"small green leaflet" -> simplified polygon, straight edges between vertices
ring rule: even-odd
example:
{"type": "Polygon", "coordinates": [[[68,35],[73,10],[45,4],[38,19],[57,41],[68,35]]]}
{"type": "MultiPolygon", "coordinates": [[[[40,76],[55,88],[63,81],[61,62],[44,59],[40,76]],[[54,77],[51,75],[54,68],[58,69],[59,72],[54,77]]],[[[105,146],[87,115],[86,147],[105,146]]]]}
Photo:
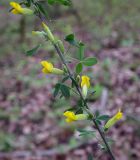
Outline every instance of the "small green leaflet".
{"type": "Polygon", "coordinates": [[[69,89],[66,85],[62,84],[61,83],[61,88],[60,88],[63,96],[66,98],[69,98],[70,97],[70,93],[69,89]]]}
{"type": "Polygon", "coordinates": [[[55,89],[53,94],[55,98],[57,96],[60,90],[61,85],[62,84],[58,83],[55,85],[55,89]]]}
{"type": "Polygon", "coordinates": [[[102,115],[96,118],[99,120],[104,121],[110,120],[109,119],[111,118],[107,115],[102,115]]]}
{"type": "Polygon", "coordinates": [[[68,76],[70,75],[66,76],[62,79],[62,83],[66,81],[71,77],[68,76]]]}
{"type": "Polygon", "coordinates": [[[32,6],[31,5],[31,0],[25,0],[28,1],[24,4],[28,7],[32,6]]]}
{"type": "Polygon", "coordinates": [[[65,41],[66,41],[70,44],[76,46],[77,44],[77,42],[76,42],[74,34],[70,34],[65,37],[65,41]]]}
{"type": "Polygon", "coordinates": [[[77,58],[80,60],[83,60],[84,58],[84,53],[85,45],[83,43],[79,43],[78,52],[77,58]]]}
{"type": "Polygon", "coordinates": [[[69,98],[70,97],[70,93],[69,89],[66,85],[59,83],[58,82],[55,86],[55,89],[53,94],[55,98],[61,90],[62,96],[64,96],[65,98],[69,98]]]}
{"type": "Polygon", "coordinates": [[[26,50],[26,55],[29,56],[34,56],[32,55],[36,54],[37,50],[43,45],[41,44],[38,45],[32,49],[27,51],[26,50]]]}
{"type": "Polygon", "coordinates": [[[75,113],[76,114],[83,114],[83,109],[80,107],[78,107],[75,113]]]}
{"type": "Polygon", "coordinates": [[[86,136],[90,135],[95,136],[95,131],[91,130],[79,129],[76,130],[81,133],[78,135],[81,136],[86,136]]]}
{"type": "Polygon", "coordinates": [[[87,57],[89,58],[85,58],[82,62],[85,66],[92,66],[96,64],[97,64],[97,59],[94,57],[87,57]]]}
{"type": "Polygon", "coordinates": [[[43,13],[43,16],[44,14],[47,19],[49,17],[47,12],[45,8],[44,7],[44,3],[42,2],[36,2],[36,4],[38,7],[41,13],[43,13]]]}
{"type": "Polygon", "coordinates": [[[83,67],[82,63],[78,63],[76,66],[75,70],[77,74],[81,73],[83,68],[83,67]]]}
{"type": "Polygon", "coordinates": [[[51,5],[55,4],[53,3],[58,3],[66,6],[70,6],[71,5],[71,1],[69,0],[48,0],[48,3],[51,5]]]}

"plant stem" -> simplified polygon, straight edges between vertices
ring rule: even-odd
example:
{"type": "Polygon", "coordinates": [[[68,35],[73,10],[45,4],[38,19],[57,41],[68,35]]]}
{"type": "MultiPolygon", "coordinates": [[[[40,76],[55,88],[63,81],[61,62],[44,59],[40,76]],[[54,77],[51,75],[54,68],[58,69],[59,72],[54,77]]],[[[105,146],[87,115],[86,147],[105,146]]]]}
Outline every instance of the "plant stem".
{"type": "MultiPolygon", "coordinates": [[[[109,153],[111,158],[113,159],[111,160],[115,160],[115,158],[112,152],[106,139],[104,133],[99,126],[95,119],[93,119],[94,125],[95,123],[96,128],[98,131],[107,149],[108,153],[109,153]]],[[[71,79],[72,81],[73,79],[73,78],[70,70],[64,58],[62,53],[61,52],[61,51],[57,45],[55,44],[53,44],[55,49],[56,49],[57,53],[59,56],[62,62],[65,66],[68,72],[69,76],[71,79]]],[[[83,96],[80,89],[79,88],[78,84],[76,82],[74,83],[77,90],[81,98],[84,103],[84,105],[87,107],[85,108],[89,108],[87,103],[83,97],[83,96]]]]}
{"type": "Polygon", "coordinates": [[[100,134],[101,137],[103,141],[106,146],[106,148],[108,152],[109,153],[111,158],[113,159],[111,160],[115,160],[115,158],[110,148],[109,144],[108,144],[105,136],[104,133],[97,123],[95,119],[93,119],[93,121],[97,129],[100,134]]]}
{"type": "MultiPolygon", "coordinates": [[[[52,43],[54,47],[62,62],[66,68],[69,76],[72,81],[73,81],[76,88],[79,94],[81,99],[82,99],[83,102],[85,107],[86,107],[86,112],[90,115],[94,115],[87,109],[89,108],[88,105],[83,96],[80,89],[79,90],[79,85],[77,83],[74,79],[72,74],[71,73],[71,72],[67,64],[63,55],[63,54],[60,49],[57,45],[58,44],[52,43]]],[[[108,153],[109,153],[112,160],[115,160],[115,158],[112,152],[106,139],[104,133],[101,129],[97,123],[95,119],[93,119],[93,122],[96,127],[96,128],[98,131],[107,149],[108,153]]],[[[45,18],[39,13],[38,17],[39,17],[41,21],[45,21],[45,18]]]]}

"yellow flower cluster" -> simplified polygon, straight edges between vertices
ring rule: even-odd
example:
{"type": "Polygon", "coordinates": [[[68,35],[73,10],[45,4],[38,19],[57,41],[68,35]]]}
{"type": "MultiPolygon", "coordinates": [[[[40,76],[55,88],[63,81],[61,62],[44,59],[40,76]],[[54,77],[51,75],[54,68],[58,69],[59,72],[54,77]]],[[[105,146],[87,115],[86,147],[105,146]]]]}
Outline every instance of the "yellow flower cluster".
{"type": "Polygon", "coordinates": [[[43,22],[42,21],[42,25],[44,29],[44,30],[47,34],[48,37],[50,41],[54,43],[55,41],[55,39],[51,31],[47,25],[43,22]]]}
{"type": "Polygon", "coordinates": [[[32,15],[34,12],[30,9],[21,7],[21,5],[15,2],[10,2],[10,5],[13,7],[11,11],[13,14],[19,14],[28,15],[32,15]]]}

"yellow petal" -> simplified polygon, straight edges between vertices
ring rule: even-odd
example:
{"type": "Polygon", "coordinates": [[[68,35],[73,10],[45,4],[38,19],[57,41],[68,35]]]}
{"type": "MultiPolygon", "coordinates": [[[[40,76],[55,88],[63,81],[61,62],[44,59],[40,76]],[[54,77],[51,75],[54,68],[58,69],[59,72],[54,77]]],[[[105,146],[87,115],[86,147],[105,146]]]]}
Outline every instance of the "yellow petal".
{"type": "Polygon", "coordinates": [[[21,5],[15,2],[10,2],[10,4],[13,8],[17,9],[21,9],[22,8],[21,5]]]}
{"type": "Polygon", "coordinates": [[[18,14],[31,15],[34,13],[31,9],[26,8],[22,8],[21,5],[15,2],[10,2],[10,4],[13,8],[13,10],[11,12],[14,14],[18,14]]]}
{"type": "Polygon", "coordinates": [[[44,74],[47,74],[51,72],[47,72],[49,71],[45,68],[43,68],[42,71],[44,74]]]}
{"type": "Polygon", "coordinates": [[[86,85],[88,89],[90,86],[90,78],[89,77],[84,75],[85,76],[82,76],[81,86],[82,88],[85,84],[86,85]]]}
{"type": "Polygon", "coordinates": [[[12,12],[14,14],[19,14],[21,13],[16,10],[17,9],[12,9],[11,13],[12,12]]]}
{"type": "Polygon", "coordinates": [[[118,120],[122,118],[123,116],[123,114],[120,110],[115,116],[116,119],[118,120]]]}
{"type": "Polygon", "coordinates": [[[65,118],[67,119],[65,120],[68,124],[69,123],[73,122],[73,120],[69,118],[65,118]]]}
{"type": "Polygon", "coordinates": [[[78,119],[77,118],[74,112],[68,111],[66,111],[63,115],[67,117],[66,121],[74,121],[78,119]],[[69,119],[70,120],[68,120],[68,119],[69,119]]]}
{"type": "Polygon", "coordinates": [[[48,73],[51,73],[53,68],[53,65],[50,63],[46,61],[41,61],[41,65],[46,69],[48,73]]]}

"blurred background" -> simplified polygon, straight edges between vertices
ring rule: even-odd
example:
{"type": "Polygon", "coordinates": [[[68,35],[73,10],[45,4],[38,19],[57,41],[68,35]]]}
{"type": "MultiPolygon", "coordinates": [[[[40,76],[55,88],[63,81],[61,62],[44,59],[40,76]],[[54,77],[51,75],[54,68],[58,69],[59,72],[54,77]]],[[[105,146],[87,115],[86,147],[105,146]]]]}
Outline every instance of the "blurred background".
{"type": "MultiPolygon", "coordinates": [[[[75,105],[77,100],[74,95],[70,100],[61,99],[53,97],[53,88],[59,78],[56,76],[47,76],[42,75],[40,61],[47,58],[60,67],[60,62],[52,46],[49,44],[44,43],[42,39],[32,36],[31,30],[41,30],[40,21],[33,16],[29,17],[25,17],[18,15],[12,15],[9,11],[9,0],[1,0],[0,3],[0,160],[61,160],[89,160],[92,154],[95,160],[109,160],[108,154],[104,151],[102,146],[93,135],[80,136],[76,128],[94,129],[93,125],[86,122],[73,123],[69,125],[65,123],[64,117],[62,115],[64,111],[68,108],[67,106],[75,105]],[[25,53],[40,43],[44,45],[39,49],[37,54],[31,57],[25,55],[25,53]]],[[[111,116],[117,112],[120,107],[124,113],[123,120],[111,128],[107,135],[113,139],[112,148],[117,160],[140,160],[140,65],[140,4],[139,0],[90,0],[86,1],[82,0],[73,0],[73,5],[69,7],[57,5],[53,6],[44,5],[47,9],[49,16],[48,22],[54,32],[62,41],[66,35],[74,33],[78,39],[86,44],[86,56],[96,56],[98,59],[98,64],[91,69],[85,70],[88,75],[92,77],[92,89],[96,90],[95,96],[90,98],[89,104],[92,110],[100,112],[102,114],[108,114],[111,116]]],[[[76,54],[76,51],[70,48],[70,55],[76,54]]],[[[69,47],[66,43],[66,49],[69,47]]]]}

